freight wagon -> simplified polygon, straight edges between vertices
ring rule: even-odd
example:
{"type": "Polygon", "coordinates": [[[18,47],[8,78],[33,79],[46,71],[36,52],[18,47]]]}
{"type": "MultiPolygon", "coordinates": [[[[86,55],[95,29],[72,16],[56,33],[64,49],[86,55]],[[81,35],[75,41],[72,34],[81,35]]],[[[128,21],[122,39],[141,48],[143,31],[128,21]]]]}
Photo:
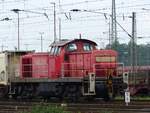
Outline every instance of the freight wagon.
{"type": "Polygon", "coordinates": [[[35,52],[33,51],[4,51],[0,53],[0,96],[4,96],[3,95],[8,93],[8,86],[10,86],[12,79],[20,76],[20,72],[19,74],[20,68],[20,56],[24,55],[28,53],[35,52]]]}
{"type": "Polygon", "coordinates": [[[131,66],[125,66],[124,69],[125,73],[126,71],[128,75],[128,82],[129,88],[131,95],[135,96],[138,95],[143,95],[147,96],[150,95],[150,66],[135,66],[134,68],[131,66]]]}

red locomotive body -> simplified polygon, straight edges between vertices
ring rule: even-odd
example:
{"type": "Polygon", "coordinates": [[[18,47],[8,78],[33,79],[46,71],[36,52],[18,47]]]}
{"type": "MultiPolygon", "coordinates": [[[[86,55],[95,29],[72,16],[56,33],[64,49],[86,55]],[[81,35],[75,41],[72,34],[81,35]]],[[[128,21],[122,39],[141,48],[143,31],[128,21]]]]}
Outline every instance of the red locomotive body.
{"type": "Polygon", "coordinates": [[[31,95],[33,96],[36,91],[36,96],[41,95],[45,97],[71,98],[75,99],[79,97],[85,96],[102,97],[107,99],[111,96],[109,94],[115,95],[119,93],[124,88],[120,89],[123,85],[123,81],[122,76],[118,75],[117,64],[117,52],[113,50],[100,50],[96,49],[97,44],[95,42],[85,39],[77,39],[73,40],[62,40],[55,42],[51,44],[51,49],[49,53],[33,53],[22,56],[21,59],[20,77],[13,80],[11,86],[11,90],[9,91],[14,91],[15,88],[15,94],[19,95],[23,94],[27,95],[31,95]]]}
{"type": "Polygon", "coordinates": [[[21,60],[22,64],[21,72],[22,78],[30,77],[37,78],[45,78],[56,79],[60,77],[77,77],[81,78],[88,75],[88,73],[95,73],[97,77],[107,77],[108,74],[112,74],[113,76],[117,76],[116,72],[117,70],[117,54],[115,51],[111,50],[97,50],[95,46],[97,45],[93,42],[88,40],[79,39],[81,40],[78,39],[71,41],[63,41],[58,43],[54,43],[50,46],[52,46],[51,51],[50,53],[34,53],[23,56],[21,60]]]}
{"type": "Polygon", "coordinates": [[[25,55],[21,57],[21,67],[20,74],[22,78],[30,77],[34,78],[38,78],[49,77],[49,57],[48,53],[34,53],[26,55],[25,55]]]}
{"type": "Polygon", "coordinates": [[[95,74],[99,77],[106,77],[110,75],[113,75],[114,77],[116,76],[117,78],[117,65],[118,67],[117,60],[117,52],[112,50],[95,50],[97,51],[93,51],[94,65],[95,74]]]}

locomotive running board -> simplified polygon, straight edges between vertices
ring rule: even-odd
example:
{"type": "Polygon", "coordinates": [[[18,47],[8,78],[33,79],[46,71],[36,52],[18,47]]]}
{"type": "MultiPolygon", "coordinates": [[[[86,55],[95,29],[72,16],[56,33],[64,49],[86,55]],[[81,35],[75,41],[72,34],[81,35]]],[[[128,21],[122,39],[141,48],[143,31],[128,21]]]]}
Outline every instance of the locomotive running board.
{"type": "Polygon", "coordinates": [[[95,73],[89,73],[88,78],[83,79],[83,80],[82,84],[83,82],[82,87],[82,92],[84,96],[96,95],[95,90],[95,73]]]}

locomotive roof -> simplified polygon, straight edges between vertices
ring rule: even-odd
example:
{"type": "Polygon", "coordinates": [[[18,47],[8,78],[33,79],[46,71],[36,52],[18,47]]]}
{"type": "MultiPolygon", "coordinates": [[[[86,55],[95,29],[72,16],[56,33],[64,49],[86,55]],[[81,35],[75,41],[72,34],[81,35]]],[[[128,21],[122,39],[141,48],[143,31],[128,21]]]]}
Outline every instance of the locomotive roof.
{"type": "Polygon", "coordinates": [[[93,41],[86,39],[72,39],[74,40],[62,39],[64,40],[57,41],[52,43],[50,46],[64,46],[70,43],[74,42],[78,42],[79,41],[91,43],[95,45],[96,47],[97,44],[93,41]]]}

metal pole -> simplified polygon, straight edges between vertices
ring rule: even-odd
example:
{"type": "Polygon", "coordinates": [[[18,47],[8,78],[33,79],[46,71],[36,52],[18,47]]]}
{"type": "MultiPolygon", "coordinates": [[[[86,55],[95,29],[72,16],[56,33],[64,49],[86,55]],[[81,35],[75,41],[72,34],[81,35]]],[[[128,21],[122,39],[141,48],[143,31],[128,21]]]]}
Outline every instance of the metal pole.
{"type": "Polygon", "coordinates": [[[9,47],[2,44],[1,46],[1,50],[3,53],[4,49],[5,48],[9,47]]]}
{"type": "Polygon", "coordinates": [[[1,48],[2,53],[3,51],[4,45],[2,43],[1,48]]]}
{"type": "Polygon", "coordinates": [[[43,52],[43,38],[41,34],[41,52],[43,52]]]}
{"type": "Polygon", "coordinates": [[[110,19],[108,25],[109,23],[109,49],[111,49],[111,30],[110,19]]]}
{"type": "MultiPolygon", "coordinates": [[[[59,17],[59,40],[61,40],[61,17],[59,17]]],[[[61,5],[60,0],[59,1],[59,11],[61,14],[61,5]]]]}
{"type": "Polygon", "coordinates": [[[43,52],[43,34],[45,33],[42,32],[38,34],[42,35],[41,36],[40,41],[41,39],[41,52],[43,52]]]}
{"type": "MultiPolygon", "coordinates": [[[[40,14],[44,15],[49,21],[48,15],[46,13],[42,13],[28,10],[25,10],[15,9],[10,10],[12,11],[16,13],[17,13],[18,17],[18,52],[20,49],[20,24],[19,11],[27,12],[31,13],[40,14]]],[[[8,20],[7,21],[12,19],[6,18],[2,19],[4,20],[8,20]]],[[[55,4],[53,5],[55,6],[55,4]]],[[[53,8],[55,9],[55,7],[53,8]]],[[[55,12],[55,11],[54,10],[54,12],[55,12]]],[[[55,24],[55,26],[56,26],[56,25],[55,24]]],[[[56,37],[56,36],[55,35],[55,37],[56,37]]]]}
{"type": "Polygon", "coordinates": [[[116,5],[115,0],[114,1],[114,22],[115,26],[114,24],[115,28],[114,27],[115,31],[115,47],[117,47],[116,43],[117,45],[117,39],[118,41],[117,36],[117,29],[116,16],[116,5]]]}
{"type": "Polygon", "coordinates": [[[61,40],[61,18],[59,18],[59,40],[61,40]]]}
{"type": "Polygon", "coordinates": [[[132,54],[131,52],[132,56],[132,68],[133,74],[134,86],[136,83],[136,70],[137,62],[137,58],[136,45],[136,36],[137,38],[136,33],[137,33],[136,30],[136,14],[134,11],[132,14],[132,54]]]}
{"type": "Polygon", "coordinates": [[[57,39],[56,32],[56,8],[55,10],[56,5],[54,1],[52,4],[54,5],[54,41],[55,43],[57,39]]]}
{"type": "Polygon", "coordinates": [[[111,46],[113,44],[114,36],[114,31],[113,33],[114,29],[113,31],[114,26],[113,22],[114,24],[114,18],[113,17],[114,13],[113,8],[114,10],[113,4],[114,0],[112,0],[112,8],[111,21],[111,46]]]}
{"type": "Polygon", "coordinates": [[[115,0],[112,0],[112,9],[111,22],[111,46],[114,42],[115,44],[116,47],[117,37],[117,32],[116,19],[116,11],[115,0]]]}
{"type": "Polygon", "coordinates": [[[26,52],[28,49],[29,44],[24,44],[26,47],[26,52]]]}
{"type": "Polygon", "coordinates": [[[19,15],[19,11],[17,12],[18,18],[18,52],[20,49],[20,22],[19,15]]]}

